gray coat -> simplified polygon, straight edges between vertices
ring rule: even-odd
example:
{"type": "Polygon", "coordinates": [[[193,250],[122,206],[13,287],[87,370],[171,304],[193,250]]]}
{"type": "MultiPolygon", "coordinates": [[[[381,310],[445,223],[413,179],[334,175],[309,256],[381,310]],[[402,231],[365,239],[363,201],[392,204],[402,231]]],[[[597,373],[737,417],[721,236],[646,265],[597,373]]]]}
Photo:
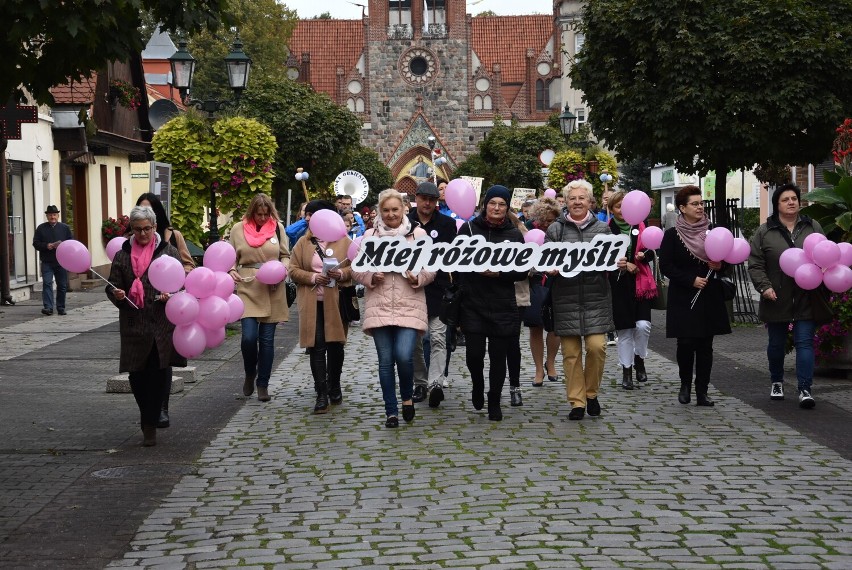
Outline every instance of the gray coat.
{"type": "MultiPolygon", "coordinates": [[[[555,323],[555,334],[559,336],[580,336],[605,333],[614,330],[611,294],[606,272],[599,271],[595,272],[585,271],[574,277],[568,278],[557,275],[553,284],[552,295],[555,323]]],[[[581,228],[572,222],[566,220],[564,212],[547,230],[547,241],[556,242],[591,242],[596,235],[612,233],[607,224],[594,218],[581,228]]]]}
{"type": "MultiPolygon", "coordinates": [[[[144,370],[149,355],[156,342],[161,369],[171,366],[186,366],[187,360],[174,349],[172,335],[175,327],[165,316],[165,303],[153,300],[158,293],[149,282],[147,270],[141,278],[144,290],[144,307],[138,311],[125,300],[117,301],[111,286],[106,287],[107,296],[119,309],[119,319],[121,346],[120,351],[120,372],[135,372],[144,370]]],[[[128,293],[135,278],[132,270],[130,254],[130,241],[127,241],[114,257],[108,281],[128,293]]],[[[166,242],[159,241],[151,262],[161,256],[168,255],[180,261],[180,255],[176,248],[166,242]]]]}
{"type": "Polygon", "coordinates": [[[827,291],[823,285],[812,291],[806,291],[797,286],[794,279],[783,272],[780,267],[780,256],[787,249],[793,247],[802,248],[806,237],[814,233],[823,233],[820,223],[805,216],[800,217],[792,233],[773,215],[756,232],[751,240],[751,253],[748,261],[749,275],[755,288],[761,295],[759,307],[759,318],[764,322],[792,322],[796,320],[815,320],[819,323],[831,321],[831,310],[828,304],[827,291]],[[768,301],[761,294],[769,288],[773,288],[777,296],[777,301],[768,301]]]}

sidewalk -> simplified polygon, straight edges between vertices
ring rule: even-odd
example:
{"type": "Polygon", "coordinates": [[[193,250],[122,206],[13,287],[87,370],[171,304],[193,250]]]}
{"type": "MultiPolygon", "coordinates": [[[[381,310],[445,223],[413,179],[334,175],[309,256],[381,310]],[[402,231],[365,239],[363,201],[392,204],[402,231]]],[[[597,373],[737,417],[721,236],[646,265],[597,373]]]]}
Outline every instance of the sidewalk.
{"type": "MultiPolygon", "coordinates": [[[[532,364],[526,359],[522,379],[524,407],[510,408],[506,389],[503,422],[490,422],[469,403],[469,377],[460,352],[454,354],[447,399],[437,411],[418,404],[414,423],[385,430],[372,341],[355,326],[346,350],[344,403],[325,415],[312,415],[313,395],[308,361],[302,349],[289,350],[296,335],[294,319],[276,335],[277,357],[271,388],[274,400],[265,404],[239,397],[241,369],[237,334],[195,364],[204,372],[203,379],[172,400],[173,427],[160,431],[157,448],[139,448],[138,416],[131,395],[103,394],[106,378],[117,370],[118,339],[114,308],[100,306],[102,295],[82,294],[69,303],[69,317],[95,327],[1,362],[0,383],[4,441],[0,456],[0,568],[90,568],[107,567],[217,568],[221,567],[312,568],[347,567],[380,568],[852,568],[852,501],[849,381],[819,378],[815,383],[816,409],[804,413],[792,398],[769,405],[762,328],[741,329],[718,339],[710,409],[676,404],[677,375],[657,312],[647,387],[629,392],[619,389],[620,370],[611,350],[601,396],[603,416],[570,423],[562,383],[531,388],[532,364]],[[837,436],[825,446],[799,433],[827,423],[837,436]]],[[[40,317],[40,303],[0,311],[0,336],[7,356],[29,341],[19,329],[52,325],[58,317],[40,317]]]]}

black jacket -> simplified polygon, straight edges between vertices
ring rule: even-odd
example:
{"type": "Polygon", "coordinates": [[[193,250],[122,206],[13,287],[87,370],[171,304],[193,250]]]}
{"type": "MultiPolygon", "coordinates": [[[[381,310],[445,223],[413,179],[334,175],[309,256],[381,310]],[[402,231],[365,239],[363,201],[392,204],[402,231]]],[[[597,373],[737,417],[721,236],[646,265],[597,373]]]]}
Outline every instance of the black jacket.
{"type": "MultiPolygon", "coordinates": [[[[635,328],[637,320],[651,320],[651,299],[636,299],[636,276],[626,272],[614,271],[609,273],[609,279],[612,295],[613,319],[616,330],[630,329],[635,328]]],[[[643,263],[647,265],[656,258],[654,250],[643,248],[644,258],[643,263]]],[[[615,235],[621,235],[621,229],[613,217],[608,224],[611,232],[615,235]]],[[[635,245],[636,240],[632,238],[631,242],[635,245]]],[[[635,260],[627,259],[632,263],[636,263],[635,260]]]]}
{"type": "Polygon", "coordinates": [[[37,227],[33,239],[33,245],[39,253],[41,262],[54,265],[58,264],[56,256],[56,249],[48,250],[48,244],[58,241],[65,241],[73,239],[72,233],[68,225],[58,222],[52,227],[49,222],[44,222],[37,227]]]}
{"type": "MultiPolygon", "coordinates": [[[[461,312],[461,324],[463,332],[490,336],[509,336],[518,335],[520,331],[520,319],[515,296],[515,282],[526,279],[529,272],[502,272],[495,278],[476,273],[458,273],[463,289],[461,312]]],[[[507,218],[500,227],[495,228],[488,226],[482,214],[461,226],[458,235],[481,235],[489,243],[500,243],[506,241],[524,243],[523,235],[507,218]]]]}
{"type": "MultiPolygon", "coordinates": [[[[451,243],[456,236],[456,225],[454,220],[448,216],[440,213],[436,209],[430,221],[424,225],[420,221],[415,208],[409,212],[409,219],[412,225],[412,230],[417,227],[423,228],[433,241],[451,243]]],[[[427,304],[427,313],[430,318],[436,317],[440,314],[441,300],[444,292],[450,283],[450,275],[443,271],[437,271],[435,280],[425,287],[425,292],[427,304]]]]}

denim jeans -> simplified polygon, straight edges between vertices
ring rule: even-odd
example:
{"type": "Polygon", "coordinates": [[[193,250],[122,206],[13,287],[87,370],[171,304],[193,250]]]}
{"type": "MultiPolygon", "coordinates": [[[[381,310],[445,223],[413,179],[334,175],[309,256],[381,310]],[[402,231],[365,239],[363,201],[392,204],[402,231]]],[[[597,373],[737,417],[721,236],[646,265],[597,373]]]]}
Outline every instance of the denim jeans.
{"type": "MultiPolygon", "coordinates": [[[[799,320],[793,322],[793,342],[796,353],[796,363],[797,385],[798,390],[811,390],[814,367],[814,356],[813,340],[816,326],[813,320],[799,320]]],[[[768,337],[767,353],[771,382],[783,382],[785,353],[788,330],[788,323],[767,323],[768,337]]]]}
{"type": "Polygon", "coordinates": [[[398,416],[398,402],[396,396],[394,366],[395,364],[399,378],[399,385],[402,401],[411,400],[413,393],[413,353],[415,343],[419,341],[417,329],[394,326],[386,326],[373,329],[372,333],[377,352],[379,364],[379,378],[384,401],[386,416],[398,416]]]}
{"type": "Polygon", "coordinates": [[[274,353],[274,338],[276,323],[260,323],[256,317],[241,318],[242,329],[241,348],[246,376],[256,376],[256,386],[261,387],[267,387],[270,379],[274,353]]]}
{"type": "Polygon", "coordinates": [[[67,271],[58,264],[54,264],[42,262],[41,267],[43,285],[42,298],[44,308],[52,311],[55,307],[58,311],[65,311],[66,305],[66,294],[68,286],[68,278],[67,271]],[[56,284],[56,303],[54,307],[54,300],[53,283],[55,278],[56,284]]]}

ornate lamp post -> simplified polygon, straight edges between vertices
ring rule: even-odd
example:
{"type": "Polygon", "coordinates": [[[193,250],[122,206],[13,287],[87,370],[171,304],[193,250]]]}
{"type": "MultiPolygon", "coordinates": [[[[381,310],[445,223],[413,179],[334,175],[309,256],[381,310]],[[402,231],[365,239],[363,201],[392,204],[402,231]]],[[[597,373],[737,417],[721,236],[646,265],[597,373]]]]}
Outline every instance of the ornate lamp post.
{"type": "Polygon", "coordinates": [[[570,138],[577,130],[577,117],[572,113],[570,112],[567,102],[565,108],[558,118],[561,132],[565,138],[566,142],[569,146],[576,146],[580,147],[582,153],[585,154],[587,148],[598,144],[598,142],[586,139],[579,141],[571,141],[570,138]]]}
{"type": "MultiPolygon", "coordinates": [[[[228,74],[229,85],[234,93],[234,98],[230,100],[197,100],[189,97],[196,61],[187,50],[187,43],[183,38],[179,42],[178,49],[169,59],[171,69],[173,86],[178,89],[181,100],[186,107],[192,106],[207,113],[209,119],[213,119],[216,112],[238,103],[242,93],[246,89],[252,61],[242,50],[243,45],[238,34],[229,53],[224,59],[228,74]]],[[[208,245],[219,240],[218,223],[215,188],[211,187],[210,194],[210,229],[208,245]]]]}

